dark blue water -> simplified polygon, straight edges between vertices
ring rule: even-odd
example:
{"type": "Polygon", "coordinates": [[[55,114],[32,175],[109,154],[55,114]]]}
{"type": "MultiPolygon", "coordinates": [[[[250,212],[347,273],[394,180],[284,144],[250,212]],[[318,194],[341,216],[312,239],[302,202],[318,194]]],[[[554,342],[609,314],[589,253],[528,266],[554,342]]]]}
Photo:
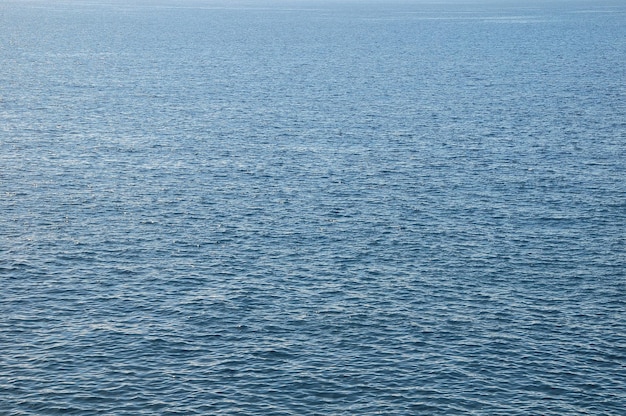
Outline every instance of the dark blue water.
{"type": "Polygon", "coordinates": [[[253,1],[57,2],[36,0],[0,2],[0,415],[108,414],[253,415],[467,414],[484,415],[620,415],[626,410],[626,10],[624,2],[357,2],[253,1]]]}

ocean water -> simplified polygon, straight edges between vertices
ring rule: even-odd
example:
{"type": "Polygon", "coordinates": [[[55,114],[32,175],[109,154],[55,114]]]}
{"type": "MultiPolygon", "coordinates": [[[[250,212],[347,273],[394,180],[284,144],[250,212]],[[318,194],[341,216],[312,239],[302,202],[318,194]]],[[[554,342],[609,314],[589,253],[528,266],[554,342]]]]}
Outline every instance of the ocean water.
{"type": "Polygon", "coordinates": [[[403,415],[623,415],[626,410],[626,3],[618,1],[377,1],[30,1],[2,0],[0,8],[0,415],[361,415],[370,414],[403,415]]]}

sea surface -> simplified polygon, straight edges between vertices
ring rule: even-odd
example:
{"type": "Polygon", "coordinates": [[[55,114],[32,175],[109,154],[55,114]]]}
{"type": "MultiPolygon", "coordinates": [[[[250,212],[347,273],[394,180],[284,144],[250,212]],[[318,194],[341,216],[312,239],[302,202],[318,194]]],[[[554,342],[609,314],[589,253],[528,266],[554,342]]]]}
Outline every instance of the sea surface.
{"type": "Polygon", "coordinates": [[[0,0],[0,415],[624,415],[626,411],[626,4],[622,1],[274,1],[160,0],[100,1],[0,0]]]}

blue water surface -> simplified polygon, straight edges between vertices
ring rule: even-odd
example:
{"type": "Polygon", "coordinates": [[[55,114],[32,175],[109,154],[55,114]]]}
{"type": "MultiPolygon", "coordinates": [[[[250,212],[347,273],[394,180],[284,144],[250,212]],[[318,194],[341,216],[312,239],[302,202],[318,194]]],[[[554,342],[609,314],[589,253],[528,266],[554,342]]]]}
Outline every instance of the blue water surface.
{"type": "Polygon", "coordinates": [[[619,1],[314,1],[123,0],[101,1],[4,0],[0,4],[0,410],[1,415],[362,415],[366,414],[409,415],[624,415],[626,402],[626,4],[619,1]]]}

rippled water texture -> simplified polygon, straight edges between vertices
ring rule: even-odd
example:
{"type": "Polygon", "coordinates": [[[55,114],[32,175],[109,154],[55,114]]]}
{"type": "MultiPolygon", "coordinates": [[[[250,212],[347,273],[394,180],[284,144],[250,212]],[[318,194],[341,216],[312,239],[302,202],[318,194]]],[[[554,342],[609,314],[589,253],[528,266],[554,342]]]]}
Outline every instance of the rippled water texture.
{"type": "Polygon", "coordinates": [[[274,2],[56,2],[7,0],[0,7],[0,415],[106,414],[353,415],[361,414],[620,415],[626,410],[626,5],[622,2],[523,2],[274,2]]]}

